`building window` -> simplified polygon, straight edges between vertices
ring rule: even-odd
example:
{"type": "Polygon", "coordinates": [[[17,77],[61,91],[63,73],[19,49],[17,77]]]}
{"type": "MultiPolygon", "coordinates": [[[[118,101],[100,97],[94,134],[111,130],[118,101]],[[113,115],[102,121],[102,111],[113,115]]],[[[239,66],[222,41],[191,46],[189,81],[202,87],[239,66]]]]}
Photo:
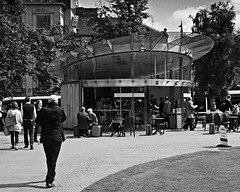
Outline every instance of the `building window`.
{"type": "Polygon", "coordinates": [[[50,30],[50,15],[37,15],[37,28],[44,28],[46,30],[50,30]]]}

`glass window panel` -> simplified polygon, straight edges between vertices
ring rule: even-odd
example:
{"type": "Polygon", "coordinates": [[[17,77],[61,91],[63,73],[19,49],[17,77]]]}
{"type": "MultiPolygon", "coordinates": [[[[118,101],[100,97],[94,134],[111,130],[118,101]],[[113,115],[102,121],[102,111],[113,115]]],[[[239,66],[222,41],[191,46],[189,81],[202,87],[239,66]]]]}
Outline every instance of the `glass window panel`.
{"type": "Polygon", "coordinates": [[[47,30],[50,30],[50,15],[37,15],[37,28],[43,28],[47,30]]]}

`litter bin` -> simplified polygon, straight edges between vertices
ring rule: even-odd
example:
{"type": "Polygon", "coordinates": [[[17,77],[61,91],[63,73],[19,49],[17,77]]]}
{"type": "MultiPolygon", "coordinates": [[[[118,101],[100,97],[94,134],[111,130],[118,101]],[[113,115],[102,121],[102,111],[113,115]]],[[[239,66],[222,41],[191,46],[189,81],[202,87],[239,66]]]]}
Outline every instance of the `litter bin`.
{"type": "Polygon", "coordinates": [[[146,131],[146,135],[152,135],[152,128],[151,124],[146,124],[145,127],[146,131]]]}
{"type": "Polygon", "coordinates": [[[80,137],[80,131],[77,125],[75,125],[74,128],[74,136],[80,137]]]}
{"type": "Polygon", "coordinates": [[[209,123],[209,134],[215,134],[215,124],[213,123],[209,123]]]}

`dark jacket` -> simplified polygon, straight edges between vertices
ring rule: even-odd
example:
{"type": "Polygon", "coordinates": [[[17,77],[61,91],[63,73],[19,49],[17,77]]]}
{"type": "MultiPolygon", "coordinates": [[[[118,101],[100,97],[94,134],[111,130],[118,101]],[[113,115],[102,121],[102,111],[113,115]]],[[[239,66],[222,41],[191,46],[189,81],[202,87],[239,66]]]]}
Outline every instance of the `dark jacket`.
{"type": "Polygon", "coordinates": [[[34,114],[34,105],[26,103],[26,104],[23,105],[23,119],[34,120],[35,119],[34,114]]]}
{"type": "Polygon", "coordinates": [[[230,111],[233,109],[232,102],[230,100],[226,100],[225,103],[225,110],[230,111]]]}
{"type": "Polygon", "coordinates": [[[164,101],[161,101],[159,105],[159,115],[162,115],[164,107],[164,101]]]}
{"type": "Polygon", "coordinates": [[[77,116],[78,124],[79,129],[89,129],[89,117],[87,113],[83,112],[78,112],[77,116]]]}
{"type": "Polygon", "coordinates": [[[60,108],[57,104],[53,103],[49,103],[47,107],[43,107],[39,112],[39,114],[37,117],[36,122],[40,125],[42,129],[41,134],[41,141],[44,142],[44,140],[50,139],[54,139],[57,141],[64,141],[64,138],[62,126],[62,121],[63,123],[66,119],[66,116],[62,108],[60,108]]]}

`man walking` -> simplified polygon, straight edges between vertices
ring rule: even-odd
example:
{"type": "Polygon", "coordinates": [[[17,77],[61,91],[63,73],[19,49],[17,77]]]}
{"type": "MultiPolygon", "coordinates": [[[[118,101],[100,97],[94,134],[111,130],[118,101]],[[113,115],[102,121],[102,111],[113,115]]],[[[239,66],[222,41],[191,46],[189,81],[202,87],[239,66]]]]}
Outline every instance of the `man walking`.
{"type": "Polygon", "coordinates": [[[34,142],[33,138],[34,126],[35,126],[36,112],[35,106],[31,104],[31,100],[30,97],[26,97],[25,100],[25,104],[23,106],[23,119],[24,137],[24,144],[25,144],[24,148],[28,148],[29,144],[28,135],[29,133],[30,141],[30,150],[33,150],[33,142],[34,142]]]}
{"type": "Polygon", "coordinates": [[[55,186],[53,183],[55,177],[56,171],[55,173],[57,159],[61,148],[62,143],[65,139],[62,126],[62,122],[66,121],[66,116],[63,110],[63,109],[58,106],[58,99],[56,95],[51,95],[48,101],[48,103],[47,107],[43,107],[39,112],[39,116],[37,118],[37,122],[41,127],[42,129],[40,142],[43,143],[43,147],[45,152],[47,166],[46,185],[47,189],[55,186]]]}

